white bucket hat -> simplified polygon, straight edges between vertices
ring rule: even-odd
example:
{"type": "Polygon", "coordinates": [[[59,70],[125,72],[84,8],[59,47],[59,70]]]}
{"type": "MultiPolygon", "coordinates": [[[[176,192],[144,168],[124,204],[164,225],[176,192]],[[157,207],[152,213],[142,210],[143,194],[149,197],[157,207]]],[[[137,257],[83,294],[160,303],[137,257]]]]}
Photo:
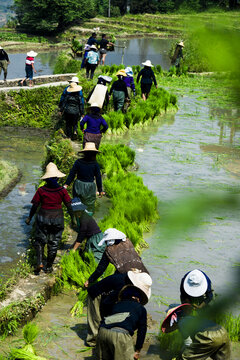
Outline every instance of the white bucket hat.
{"type": "Polygon", "coordinates": [[[101,78],[107,82],[109,82],[109,84],[112,80],[112,77],[103,75],[99,75],[98,78],[101,78]]]}
{"type": "Polygon", "coordinates": [[[144,293],[145,297],[144,305],[145,304],[146,304],[150,298],[151,296],[151,291],[152,279],[148,273],[144,272],[139,271],[141,270],[135,269],[131,271],[128,271],[127,273],[128,277],[134,286],[140,289],[144,293]]]}
{"type": "Polygon", "coordinates": [[[75,82],[71,82],[67,89],[67,92],[77,92],[82,90],[82,87],[76,83],[75,82]]]}
{"type": "Polygon", "coordinates": [[[126,74],[130,76],[133,76],[133,71],[131,67],[126,67],[125,70],[126,74]]]}
{"type": "Polygon", "coordinates": [[[86,142],[85,145],[84,149],[79,151],[79,153],[89,151],[99,152],[101,151],[97,150],[94,142],[86,142]]]}
{"type": "Polygon", "coordinates": [[[208,283],[206,278],[202,271],[196,269],[194,270],[189,272],[184,281],[183,286],[184,289],[187,294],[193,297],[199,297],[203,295],[204,295],[207,290],[208,286],[208,283]]]}
{"type": "Polygon", "coordinates": [[[42,179],[46,179],[55,177],[60,178],[65,177],[66,175],[60,171],[59,171],[57,167],[54,163],[50,162],[46,167],[46,170],[45,174],[40,178],[42,179]]]}
{"type": "Polygon", "coordinates": [[[33,51],[32,49],[31,51],[27,53],[27,56],[31,57],[35,57],[39,54],[38,53],[33,51]]]}
{"type": "Polygon", "coordinates": [[[78,84],[79,82],[79,80],[77,76],[73,76],[75,77],[71,77],[73,78],[69,80],[69,84],[71,82],[74,82],[78,84]]]}
{"type": "Polygon", "coordinates": [[[90,46],[90,49],[93,49],[98,50],[96,46],[94,44],[90,46]]]}
{"type": "Polygon", "coordinates": [[[150,60],[146,60],[146,61],[142,63],[142,65],[150,67],[153,67],[154,65],[153,66],[150,60]]]}
{"type": "Polygon", "coordinates": [[[89,44],[85,44],[84,49],[84,50],[88,50],[86,51],[90,50],[90,45],[89,44]]]}
{"type": "MultiPolygon", "coordinates": [[[[110,228],[106,230],[103,235],[103,239],[100,241],[98,245],[101,246],[105,243],[103,242],[107,242],[107,246],[113,245],[115,242],[115,240],[119,240],[126,241],[126,235],[122,232],[114,228],[110,228]]],[[[86,144],[88,144],[87,142],[86,144]]]]}

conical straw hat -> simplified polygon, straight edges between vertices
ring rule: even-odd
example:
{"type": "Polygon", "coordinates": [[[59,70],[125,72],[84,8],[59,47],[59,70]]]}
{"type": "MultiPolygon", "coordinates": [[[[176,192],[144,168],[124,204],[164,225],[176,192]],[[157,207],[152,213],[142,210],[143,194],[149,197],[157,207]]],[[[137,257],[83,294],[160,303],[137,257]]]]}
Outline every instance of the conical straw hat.
{"type": "Polygon", "coordinates": [[[40,178],[42,179],[55,178],[53,177],[61,178],[67,175],[59,171],[57,167],[54,163],[50,162],[46,167],[46,171],[45,174],[40,178]]]}
{"type": "Polygon", "coordinates": [[[86,142],[85,145],[84,149],[79,151],[79,153],[89,151],[99,152],[101,151],[97,150],[94,142],[86,142]]]}
{"type": "Polygon", "coordinates": [[[68,88],[67,87],[67,92],[78,92],[82,90],[82,87],[76,83],[74,82],[70,82],[70,84],[68,88]]]}

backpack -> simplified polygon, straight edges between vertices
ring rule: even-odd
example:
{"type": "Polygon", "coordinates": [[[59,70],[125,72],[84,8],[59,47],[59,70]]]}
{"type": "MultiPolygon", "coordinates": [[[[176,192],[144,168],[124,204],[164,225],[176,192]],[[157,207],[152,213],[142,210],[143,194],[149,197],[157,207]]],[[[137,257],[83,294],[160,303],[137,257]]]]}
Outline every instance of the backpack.
{"type": "Polygon", "coordinates": [[[64,103],[64,111],[65,113],[74,114],[79,114],[80,112],[80,103],[79,94],[77,93],[68,93],[66,96],[64,103]]]}

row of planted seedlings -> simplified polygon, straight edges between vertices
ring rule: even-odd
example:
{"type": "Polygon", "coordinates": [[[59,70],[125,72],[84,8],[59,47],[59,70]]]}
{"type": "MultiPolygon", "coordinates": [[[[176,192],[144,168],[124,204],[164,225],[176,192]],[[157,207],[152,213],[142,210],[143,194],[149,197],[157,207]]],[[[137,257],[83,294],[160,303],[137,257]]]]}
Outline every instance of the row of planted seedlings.
{"type": "MultiPolygon", "coordinates": [[[[148,230],[151,222],[155,221],[158,217],[157,208],[157,199],[154,195],[143,183],[142,179],[137,176],[133,173],[127,170],[134,165],[135,152],[124,145],[112,145],[102,144],[100,149],[102,153],[98,155],[97,161],[99,162],[104,179],[103,182],[105,190],[111,200],[112,204],[108,214],[100,221],[99,226],[103,232],[110,227],[115,227],[127,234],[138,251],[145,247],[146,243],[143,239],[143,232],[148,230]]],[[[83,289],[83,285],[86,280],[95,269],[96,264],[92,255],[87,253],[82,257],[76,252],[71,252],[65,255],[61,258],[59,271],[56,276],[57,280],[53,291],[57,292],[63,288],[75,288],[79,293],[76,305],[73,309],[73,314],[81,315],[87,292],[83,289]]],[[[47,300],[40,294],[35,297],[12,303],[0,310],[0,335],[5,336],[15,333],[18,328],[26,321],[26,314],[31,313],[32,318],[47,300]]],[[[68,174],[73,164],[76,159],[76,155],[72,148],[71,142],[62,136],[62,131],[58,130],[52,137],[46,147],[46,158],[43,164],[43,170],[49,161],[53,161],[63,173],[68,174]]],[[[27,259],[20,268],[26,270],[23,276],[26,277],[31,271],[31,266],[35,261],[33,248],[30,246],[27,259]]],[[[63,242],[68,241],[70,218],[65,210],[65,221],[66,227],[63,236],[63,242]]],[[[104,275],[105,277],[113,272],[113,267],[109,266],[104,275]]],[[[2,291],[2,299],[6,296],[8,290],[6,284],[2,291]]],[[[9,282],[9,288],[16,282],[9,282]]]]}

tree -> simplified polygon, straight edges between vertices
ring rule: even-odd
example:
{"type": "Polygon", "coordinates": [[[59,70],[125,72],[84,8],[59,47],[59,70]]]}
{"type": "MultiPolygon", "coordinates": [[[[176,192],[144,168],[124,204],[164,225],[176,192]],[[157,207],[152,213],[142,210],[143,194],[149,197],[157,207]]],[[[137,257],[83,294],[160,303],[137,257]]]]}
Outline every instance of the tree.
{"type": "Polygon", "coordinates": [[[94,0],[30,0],[14,0],[14,8],[20,27],[36,33],[45,33],[57,32],[62,30],[74,22],[87,18],[94,17],[95,15],[95,4],[94,0]]]}
{"type": "Polygon", "coordinates": [[[130,11],[132,14],[143,13],[155,13],[157,10],[157,0],[150,0],[152,1],[146,0],[131,0],[130,5],[130,11]]]}

